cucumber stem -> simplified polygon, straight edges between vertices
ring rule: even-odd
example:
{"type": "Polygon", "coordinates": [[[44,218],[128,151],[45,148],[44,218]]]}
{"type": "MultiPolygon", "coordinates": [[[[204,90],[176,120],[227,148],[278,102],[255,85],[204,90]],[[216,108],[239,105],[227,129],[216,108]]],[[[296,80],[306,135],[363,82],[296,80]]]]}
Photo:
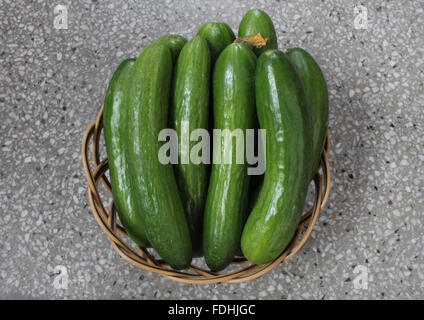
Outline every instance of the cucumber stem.
{"type": "Polygon", "coordinates": [[[251,36],[244,37],[238,38],[234,40],[234,43],[245,43],[251,46],[252,47],[260,48],[266,46],[268,39],[263,37],[260,32],[258,34],[251,36]]]}

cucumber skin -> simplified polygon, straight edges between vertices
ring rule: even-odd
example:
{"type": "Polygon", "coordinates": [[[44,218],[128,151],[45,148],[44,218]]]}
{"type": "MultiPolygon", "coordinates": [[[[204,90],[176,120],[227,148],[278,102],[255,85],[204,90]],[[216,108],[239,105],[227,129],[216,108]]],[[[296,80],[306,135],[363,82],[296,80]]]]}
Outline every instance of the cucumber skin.
{"type": "Polygon", "coordinates": [[[325,142],[328,125],[329,103],[327,87],[324,76],[318,64],[308,52],[300,48],[294,48],[287,50],[287,56],[295,67],[304,85],[306,94],[311,108],[313,125],[313,163],[311,173],[311,180],[318,168],[325,142]]]}
{"type": "Polygon", "coordinates": [[[172,68],[172,59],[170,51],[166,45],[159,43],[153,43],[146,48],[137,59],[134,66],[128,102],[128,115],[127,134],[130,139],[127,150],[131,175],[131,185],[137,208],[141,213],[140,217],[151,245],[165,261],[175,269],[182,269],[188,266],[192,257],[191,243],[188,227],[171,164],[163,165],[159,162],[158,154],[161,144],[158,140],[159,132],[167,126],[172,68]]]}
{"type": "Polygon", "coordinates": [[[277,38],[275,29],[271,19],[268,14],[261,10],[257,9],[252,9],[245,14],[240,23],[238,33],[239,38],[256,35],[256,34],[261,33],[262,36],[267,39],[267,43],[264,47],[258,48],[253,48],[253,50],[258,57],[264,52],[269,49],[277,49],[278,45],[277,42],[277,38]]]}
{"type": "MultiPolygon", "coordinates": [[[[213,164],[205,208],[204,223],[204,254],[206,262],[210,269],[214,271],[222,270],[231,262],[240,245],[240,238],[245,215],[250,178],[247,174],[247,164],[236,164],[235,149],[233,149],[232,164],[213,164]]],[[[254,80],[256,57],[246,44],[239,43],[229,45],[222,53],[217,60],[213,76],[214,120],[216,129],[241,129],[245,134],[245,129],[250,129],[254,126],[255,104],[254,90],[255,84],[254,80]]],[[[213,153],[223,151],[214,146],[213,153]]]]}
{"type": "Polygon", "coordinates": [[[224,49],[235,40],[235,36],[233,31],[227,24],[220,22],[208,22],[201,26],[197,34],[203,37],[207,40],[210,49],[211,55],[211,59],[212,65],[214,65],[219,56],[224,49]]]}
{"type": "Polygon", "coordinates": [[[121,222],[128,234],[130,238],[142,247],[150,247],[143,226],[140,221],[139,213],[135,208],[134,198],[131,196],[130,177],[127,160],[125,154],[126,139],[125,128],[127,121],[127,111],[125,101],[128,90],[129,81],[135,61],[135,59],[126,59],[117,68],[109,84],[105,98],[103,116],[104,135],[108,157],[110,178],[115,206],[121,222]]]}
{"type": "Polygon", "coordinates": [[[312,161],[312,138],[313,132],[310,107],[305,95],[303,85],[294,67],[286,56],[278,50],[270,50],[259,56],[256,73],[256,99],[258,116],[261,128],[266,130],[266,170],[263,184],[260,190],[258,198],[244,228],[241,241],[242,251],[248,260],[257,264],[267,263],[278,257],[291,240],[298,225],[305,203],[312,161]]]}
{"type": "Polygon", "coordinates": [[[157,41],[157,42],[161,42],[166,45],[167,45],[171,52],[173,64],[175,65],[175,64],[182,49],[188,40],[182,36],[178,35],[176,35],[170,34],[172,35],[167,35],[159,37],[157,41]]]}
{"type": "MultiPolygon", "coordinates": [[[[176,130],[179,142],[181,143],[181,129],[183,121],[189,121],[189,135],[194,129],[201,128],[208,130],[209,116],[209,102],[211,61],[209,47],[206,40],[200,36],[195,36],[183,48],[178,59],[174,74],[174,81],[171,114],[171,127],[176,130]]],[[[193,253],[197,256],[201,254],[202,248],[203,214],[208,186],[209,171],[210,167],[202,163],[197,165],[190,162],[189,164],[182,164],[181,157],[181,145],[179,145],[179,158],[178,165],[174,166],[174,170],[180,194],[186,214],[191,236],[191,240],[193,249],[193,253]]],[[[190,150],[197,142],[190,142],[190,150]]]]}

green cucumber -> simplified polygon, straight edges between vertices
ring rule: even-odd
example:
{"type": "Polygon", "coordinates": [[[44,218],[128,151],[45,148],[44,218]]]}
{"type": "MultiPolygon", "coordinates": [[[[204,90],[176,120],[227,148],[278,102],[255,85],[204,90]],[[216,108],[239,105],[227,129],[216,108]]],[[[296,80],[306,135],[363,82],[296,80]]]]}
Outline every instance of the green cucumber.
{"type": "Polygon", "coordinates": [[[172,58],[170,50],[165,44],[155,42],[147,47],[136,60],[133,70],[128,98],[128,120],[126,133],[128,137],[127,155],[131,174],[131,185],[137,209],[140,213],[141,221],[144,226],[148,239],[152,246],[165,261],[175,269],[182,269],[188,266],[192,257],[191,243],[188,226],[171,164],[163,165],[159,160],[158,153],[162,144],[159,140],[159,134],[162,129],[167,128],[172,67],[172,58]]]}
{"type": "Polygon", "coordinates": [[[308,52],[300,48],[293,48],[288,50],[287,51],[287,56],[295,67],[304,85],[306,94],[311,108],[313,125],[313,163],[312,167],[311,178],[314,176],[318,168],[325,142],[328,125],[329,102],[326,82],[323,74],[318,64],[308,52]]]}
{"type": "Polygon", "coordinates": [[[219,22],[208,22],[201,26],[197,34],[205,38],[207,41],[210,49],[212,65],[216,62],[217,58],[224,49],[235,40],[235,36],[231,28],[227,24],[219,22]]]}
{"type": "Polygon", "coordinates": [[[211,69],[210,52],[206,40],[200,36],[196,36],[186,44],[181,51],[174,73],[174,79],[171,114],[171,127],[176,130],[179,142],[178,163],[174,168],[176,178],[189,226],[194,255],[200,255],[202,250],[203,213],[208,185],[209,166],[203,163],[197,164],[192,163],[189,158],[191,148],[199,142],[190,140],[188,150],[182,148],[183,140],[181,133],[182,129],[187,131],[189,137],[194,129],[203,129],[208,130],[209,110],[210,77],[211,69]],[[182,159],[186,155],[186,159],[182,159]]]}
{"type": "MultiPolygon", "coordinates": [[[[202,25],[198,31],[197,35],[199,35],[206,39],[208,43],[210,49],[211,57],[211,65],[213,69],[216,61],[223,50],[230,44],[234,42],[235,38],[234,32],[232,30],[227,24],[220,22],[209,22],[202,25]]],[[[211,107],[209,116],[211,120],[209,128],[211,133],[214,127],[213,118],[213,110],[211,107]]],[[[213,100],[213,94],[210,94],[210,103],[212,106],[213,100]]],[[[211,147],[213,150],[213,141],[211,141],[211,147]]]]}
{"type": "MultiPolygon", "coordinates": [[[[259,47],[252,47],[253,50],[258,57],[267,49],[277,49],[277,38],[274,26],[270,17],[263,11],[258,9],[254,9],[247,12],[244,16],[239,26],[238,35],[239,38],[257,35],[259,33],[268,40],[266,46],[258,48],[259,47]]],[[[257,175],[252,177],[250,193],[250,198],[252,197],[252,193],[262,184],[263,179],[263,175],[257,175]]],[[[255,152],[259,151],[258,150],[258,146],[256,142],[257,133],[255,130],[255,152]]],[[[257,122],[257,116],[256,119],[257,122]]]]}
{"type": "Polygon", "coordinates": [[[179,35],[168,35],[158,38],[157,42],[161,42],[166,45],[167,45],[171,52],[173,63],[174,64],[175,64],[182,49],[186,43],[187,39],[179,35]]]}
{"type": "Polygon", "coordinates": [[[277,38],[274,26],[271,19],[268,14],[261,10],[257,9],[252,9],[245,14],[239,26],[238,35],[239,38],[251,36],[255,35],[259,33],[267,40],[267,44],[261,48],[256,47],[252,49],[258,57],[264,52],[268,49],[277,49],[277,38]]]}
{"type": "Polygon", "coordinates": [[[256,101],[258,117],[261,129],[266,129],[266,170],[264,180],[254,207],[248,218],[243,231],[241,240],[242,252],[249,261],[258,264],[268,263],[277,257],[290,242],[298,225],[305,203],[312,161],[312,140],[313,132],[310,107],[305,95],[303,84],[292,64],[285,54],[277,50],[268,50],[259,57],[256,72],[256,101]]]}
{"type": "Polygon", "coordinates": [[[148,247],[149,243],[139,217],[139,213],[136,209],[134,199],[131,195],[130,178],[127,159],[125,155],[126,141],[125,129],[127,121],[127,109],[125,104],[128,91],[129,81],[135,61],[135,59],[125,59],[116,70],[109,84],[105,98],[103,116],[104,135],[108,157],[109,171],[115,206],[120,220],[130,238],[142,247],[148,247]]]}
{"type": "MultiPolygon", "coordinates": [[[[204,217],[204,254],[206,262],[210,269],[215,271],[222,270],[231,262],[240,245],[240,238],[245,216],[250,178],[247,174],[247,163],[245,157],[243,165],[236,162],[236,144],[232,138],[231,164],[221,163],[213,163],[206,203],[204,217]]],[[[216,63],[213,78],[214,117],[215,129],[241,130],[245,137],[245,129],[253,129],[255,112],[255,73],[256,57],[251,49],[244,43],[232,43],[222,52],[216,63]]],[[[213,156],[215,160],[220,154],[223,160],[229,151],[225,147],[225,143],[214,142],[213,156]]]]}

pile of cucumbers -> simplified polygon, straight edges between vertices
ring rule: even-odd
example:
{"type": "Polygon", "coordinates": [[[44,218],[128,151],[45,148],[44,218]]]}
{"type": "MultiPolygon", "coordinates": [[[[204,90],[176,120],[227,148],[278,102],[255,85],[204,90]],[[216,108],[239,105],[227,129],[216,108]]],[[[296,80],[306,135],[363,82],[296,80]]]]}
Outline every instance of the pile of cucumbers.
{"type": "MultiPolygon", "coordinates": [[[[251,263],[264,264],[276,259],[292,239],[305,205],[308,186],[318,167],[325,140],[328,120],[328,95],[325,79],[317,63],[305,50],[297,48],[290,49],[285,53],[277,49],[277,38],[272,21],[265,12],[255,9],[247,12],[240,23],[237,40],[229,25],[218,22],[205,23],[191,40],[175,35],[161,37],[145,48],[138,58],[124,60],[116,70],[109,84],[104,103],[103,126],[114,202],[121,222],[131,239],[140,246],[154,249],[174,270],[188,267],[193,257],[204,256],[208,267],[214,271],[222,270],[231,263],[234,257],[244,255],[251,263]],[[266,169],[263,177],[249,176],[247,172],[248,164],[237,163],[234,153],[231,164],[187,163],[181,160],[191,151],[178,146],[178,164],[163,165],[158,158],[158,152],[164,142],[159,139],[159,134],[163,128],[173,128],[178,136],[184,129],[191,133],[196,129],[266,129],[265,149],[266,169]],[[259,34],[267,40],[264,46],[255,46],[245,39],[259,34]],[[188,123],[188,128],[181,128],[188,123]]],[[[211,146],[213,153],[225,151],[211,146]]],[[[190,149],[197,142],[189,142],[190,149]]]]}

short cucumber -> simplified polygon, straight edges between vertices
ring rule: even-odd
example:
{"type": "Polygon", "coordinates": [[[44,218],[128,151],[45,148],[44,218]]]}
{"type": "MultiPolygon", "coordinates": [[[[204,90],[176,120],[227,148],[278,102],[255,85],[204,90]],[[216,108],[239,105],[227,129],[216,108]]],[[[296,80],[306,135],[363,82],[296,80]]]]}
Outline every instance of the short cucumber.
{"type": "Polygon", "coordinates": [[[230,44],[235,40],[235,36],[231,28],[227,24],[220,22],[208,22],[201,26],[197,34],[205,38],[208,42],[211,54],[212,66],[216,61],[221,52],[230,44]]]}
{"type": "Polygon", "coordinates": [[[110,178],[113,194],[114,202],[121,222],[128,234],[137,244],[143,247],[148,247],[149,245],[143,226],[140,220],[139,213],[136,209],[134,199],[131,195],[130,176],[127,159],[125,154],[126,144],[126,138],[125,129],[127,122],[127,110],[125,102],[128,92],[129,80],[132,75],[132,70],[136,59],[125,59],[116,70],[109,84],[104,104],[103,118],[104,134],[108,159],[110,178]]]}
{"type": "Polygon", "coordinates": [[[155,42],[147,47],[136,60],[133,70],[128,98],[128,120],[126,133],[129,139],[127,153],[131,175],[131,185],[137,209],[140,213],[141,221],[145,228],[146,234],[152,246],[166,262],[176,269],[181,269],[188,266],[192,257],[191,243],[188,226],[171,164],[163,165],[159,160],[158,153],[162,143],[158,140],[161,129],[167,128],[172,67],[172,60],[171,53],[167,46],[159,42],[155,42]]]}
{"type": "Polygon", "coordinates": [[[258,56],[264,52],[268,49],[277,49],[277,38],[274,26],[271,19],[268,14],[263,11],[259,9],[252,9],[245,14],[239,26],[238,35],[239,38],[251,36],[255,35],[259,33],[267,40],[267,44],[264,46],[259,48],[257,47],[253,48],[253,50],[257,56],[258,56]]]}
{"type": "MultiPolygon", "coordinates": [[[[204,254],[207,265],[214,271],[223,269],[232,261],[233,257],[240,245],[240,238],[244,220],[250,179],[247,173],[247,162],[243,153],[244,164],[238,164],[236,160],[236,145],[234,137],[232,143],[231,164],[213,162],[205,209],[204,224],[204,254]]],[[[255,72],[256,58],[253,52],[245,43],[233,43],[223,51],[216,62],[213,79],[214,120],[216,129],[241,130],[244,138],[246,129],[253,129],[255,110],[255,72]]],[[[229,152],[222,138],[223,143],[215,143],[213,150],[213,157],[215,160],[219,154],[223,161],[229,152]]]]}
{"type": "Polygon", "coordinates": [[[293,48],[288,50],[287,51],[287,56],[294,65],[305,87],[305,91],[311,107],[313,126],[313,161],[311,177],[312,178],[316,172],[319,164],[325,141],[328,125],[329,102],[326,82],[323,74],[318,64],[308,52],[300,48],[293,48]]]}
{"type": "Polygon", "coordinates": [[[179,35],[167,35],[165,36],[159,37],[157,41],[167,45],[171,52],[173,63],[174,64],[175,64],[182,49],[186,43],[187,39],[179,35]]]}
{"type": "Polygon", "coordinates": [[[185,141],[181,135],[182,129],[187,130],[188,138],[194,129],[208,129],[209,115],[209,101],[210,83],[211,63],[209,47],[205,39],[200,36],[194,36],[183,48],[178,59],[174,74],[174,80],[171,113],[171,125],[176,131],[179,143],[179,151],[178,164],[174,167],[178,186],[187,217],[192,241],[193,253],[198,256],[202,250],[203,213],[208,185],[209,166],[203,163],[195,164],[190,160],[190,149],[200,141],[189,141],[187,148],[182,146],[185,141]]]}
{"type": "Polygon", "coordinates": [[[312,158],[312,127],[310,106],[305,96],[303,85],[294,67],[286,56],[278,50],[268,50],[259,57],[256,72],[256,100],[258,117],[261,129],[266,129],[266,170],[264,180],[254,207],[248,218],[243,231],[241,240],[242,252],[249,261],[259,264],[268,263],[277,257],[289,243],[296,229],[305,204],[312,158]]]}

